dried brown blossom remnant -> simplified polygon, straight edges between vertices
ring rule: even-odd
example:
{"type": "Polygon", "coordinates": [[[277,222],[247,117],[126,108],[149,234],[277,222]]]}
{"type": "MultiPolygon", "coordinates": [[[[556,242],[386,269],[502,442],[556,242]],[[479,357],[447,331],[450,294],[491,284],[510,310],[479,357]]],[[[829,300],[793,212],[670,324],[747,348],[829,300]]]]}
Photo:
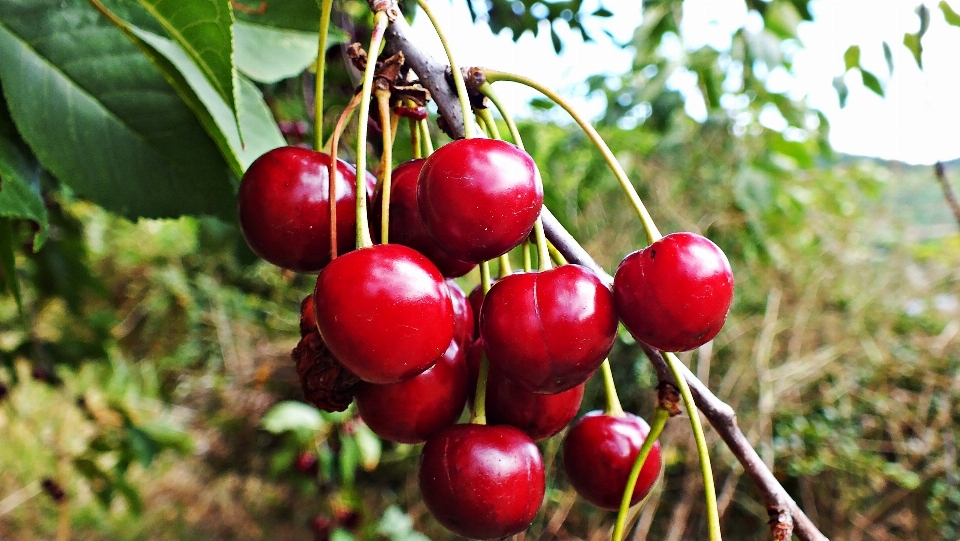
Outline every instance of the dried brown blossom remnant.
{"type": "Polygon", "coordinates": [[[304,336],[293,350],[292,355],[306,400],[320,410],[329,411],[343,411],[350,405],[359,379],[338,362],[324,344],[318,332],[310,332],[304,336]]]}

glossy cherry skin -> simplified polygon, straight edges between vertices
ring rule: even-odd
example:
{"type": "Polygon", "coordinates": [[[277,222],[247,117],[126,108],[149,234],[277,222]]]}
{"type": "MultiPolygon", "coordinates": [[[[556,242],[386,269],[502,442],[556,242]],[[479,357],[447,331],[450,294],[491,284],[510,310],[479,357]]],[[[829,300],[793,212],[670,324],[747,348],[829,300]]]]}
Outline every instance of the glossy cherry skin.
{"type": "Polygon", "coordinates": [[[543,190],[539,171],[530,155],[510,143],[492,139],[474,138],[454,141],[440,148],[426,160],[421,171],[417,192],[418,203],[424,227],[429,234],[446,253],[455,259],[476,263],[494,258],[507,252],[528,236],[542,208],[543,190]]]}
{"type": "Polygon", "coordinates": [[[542,458],[536,444],[522,432],[513,427],[470,424],[460,424],[445,428],[428,440],[422,451],[419,473],[419,483],[424,502],[437,521],[452,532],[471,539],[487,539],[502,538],[525,530],[533,521],[542,503],[545,491],[545,478],[542,458]]]}
{"type": "MultiPolygon", "coordinates": [[[[649,425],[640,417],[627,413],[622,417],[614,417],[599,411],[592,411],[573,424],[565,436],[563,444],[563,467],[571,484],[581,497],[599,507],[612,510],[618,509],[631,471],[644,441],[649,432],[649,425]]],[[[659,442],[655,442],[640,472],[630,503],[635,504],[648,494],[659,476],[662,466],[662,460],[659,442]]]]}
{"type": "Polygon", "coordinates": [[[453,311],[447,286],[436,267],[421,254],[406,246],[387,244],[356,250],[339,257],[325,267],[318,277],[314,293],[315,313],[320,333],[329,350],[345,367],[364,381],[382,384],[394,383],[415,376],[433,365],[447,349],[453,336],[453,311]]]}
{"type": "Polygon", "coordinates": [[[593,272],[579,265],[564,265],[545,272],[512,274],[501,279],[491,288],[483,302],[480,321],[481,335],[488,358],[493,368],[529,392],[553,394],[567,390],[586,381],[600,365],[611,350],[616,337],[617,321],[612,294],[593,272]]]}
{"type": "Polygon", "coordinates": [[[636,339],[662,351],[686,351],[696,348],[713,339],[724,324],[733,300],[734,280],[730,265],[724,253],[712,241],[694,233],[682,232],[668,235],[647,247],[626,256],[616,271],[613,289],[618,314],[624,325],[636,339]]]}
{"type": "MultiPolygon", "coordinates": [[[[451,278],[463,276],[472,270],[477,265],[455,259],[442,250],[424,228],[417,201],[417,187],[419,176],[425,160],[415,159],[396,166],[391,175],[389,242],[411,247],[423,254],[434,263],[444,276],[451,278]]],[[[379,239],[382,214],[382,192],[377,190],[371,209],[371,223],[375,238],[379,239]]]]}
{"type": "MultiPolygon", "coordinates": [[[[330,261],[329,167],[330,155],[297,147],[281,147],[267,152],[255,160],[242,177],[238,193],[238,212],[241,231],[250,248],[260,257],[277,266],[298,272],[310,273],[317,272],[330,261]]],[[[355,168],[338,159],[337,168],[337,238],[338,252],[346,253],[355,247],[355,168]]],[[[368,193],[372,193],[376,179],[367,174],[368,193]]]]}
{"type": "Polygon", "coordinates": [[[469,344],[473,341],[475,329],[475,318],[471,304],[468,300],[463,290],[453,280],[446,280],[446,284],[449,290],[452,305],[454,314],[454,338],[462,350],[465,350],[469,344]]]}
{"type": "MultiPolygon", "coordinates": [[[[474,331],[473,338],[475,339],[479,338],[480,326],[480,316],[484,295],[482,287],[482,284],[478,284],[471,292],[468,297],[468,300],[471,306],[474,322],[474,331]]],[[[491,283],[491,287],[497,280],[492,278],[491,283]]]]}
{"type": "Polygon", "coordinates": [[[417,444],[422,443],[439,430],[456,422],[462,413],[467,398],[468,374],[464,353],[455,340],[451,340],[449,347],[439,361],[430,368],[414,377],[397,383],[381,385],[362,382],[356,390],[356,400],[359,414],[372,431],[382,438],[399,443],[417,444]]]}

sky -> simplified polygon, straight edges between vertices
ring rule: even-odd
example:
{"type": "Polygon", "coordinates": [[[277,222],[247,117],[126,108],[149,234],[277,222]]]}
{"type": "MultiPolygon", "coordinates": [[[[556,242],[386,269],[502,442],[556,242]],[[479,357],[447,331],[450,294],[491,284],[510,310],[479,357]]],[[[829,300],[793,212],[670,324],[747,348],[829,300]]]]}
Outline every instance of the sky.
{"type": "MultiPolygon", "coordinates": [[[[921,71],[902,42],[904,33],[917,31],[920,22],[914,12],[919,0],[816,0],[810,5],[815,21],[799,26],[801,48],[794,53],[794,74],[784,74],[770,82],[823,112],[831,123],[831,144],[839,152],[924,164],[960,158],[960,44],[960,28],[948,25],[935,1],[924,2],[930,10],[930,27],[923,39],[925,68],[921,71]],[[886,95],[882,98],[863,87],[856,70],[845,75],[850,92],[845,108],[841,108],[831,80],[844,72],[843,53],[851,45],[861,45],[861,64],[882,80],[886,95]],[[881,45],[886,40],[893,52],[893,75],[888,72],[881,45]]],[[[620,48],[615,42],[626,43],[641,20],[639,0],[584,0],[585,10],[591,11],[601,4],[616,15],[608,19],[591,18],[587,26],[596,41],[584,43],[576,32],[560,29],[565,48],[561,56],[554,53],[548,31],[535,38],[528,32],[515,44],[506,30],[495,37],[485,25],[472,26],[464,0],[435,0],[430,4],[445,29],[459,64],[484,66],[523,74],[548,85],[570,99],[578,109],[594,117],[602,111],[603,101],[586,99],[584,81],[589,75],[623,73],[631,66],[632,50],[620,48]],[[605,30],[614,36],[612,41],[603,34],[605,30]]],[[[742,0],[685,0],[682,31],[691,49],[707,44],[719,49],[729,46],[731,32],[744,24],[755,29],[763,22],[747,13],[742,0]]],[[[527,111],[525,103],[538,94],[513,83],[499,83],[496,90],[517,115],[527,111]]],[[[695,119],[706,115],[693,79],[680,73],[669,84],[688,96],[686,110],[695,119]]],[[[414,24],[425,45],[439,55],[443,53],[426,17],[418,17],[414,24]]],[[[777,128],[778,118],[761,118],[768,127],[777,128]]],[[[956,11],[960,12],[960,0],[948,0],[956,11]]]]}

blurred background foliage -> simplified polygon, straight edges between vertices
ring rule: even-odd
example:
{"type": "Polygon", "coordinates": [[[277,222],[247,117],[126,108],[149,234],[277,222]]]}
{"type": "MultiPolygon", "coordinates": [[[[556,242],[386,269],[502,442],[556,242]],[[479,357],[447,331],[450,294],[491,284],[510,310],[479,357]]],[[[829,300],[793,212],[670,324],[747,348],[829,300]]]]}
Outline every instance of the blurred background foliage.
{"type": "MultiPolygon", "coordinates": [[[[298,302],[312,290],[313,277],[285,272],[255,259],[230,219],[201,216],[130,221],[101,186],[60,178],[45,165],[45,143],[25,129],[9,96],[0,113],[0,269],[0,387],[0,539],[442,539],[451,537],[428,516],[416,489],[417,447],[380,442],[353,414],[323,414],[303,404],[290,352],[298,339],[298,302]],[[43,205],[11,202],[18,186],[26,186],[43,205]]],[[[790,70],[790,52],[800,46],[795,29],[810,16],[807,0],[746,1],[765,21],[762,30],[738,29],[728,50],[683,47],[681,2],[645,1],[642,20],[630,44],[637,52],[629,72],[588,80],[589,92],[606,100],[598,128],[635,183],[662,230],[702,232],[725,250],[738,277],[735,303],[726,327],[713,343],[682,357],[738,414],[739,423],[781,482],[826,535],[838,539],[953,539],[960,535],[960,485],[956,439],[960,390],[960,238],[930,168],[837,155],[829,148],[827,120],[802,102],[766,88],[766,77],[775,70],[790,70]],[[666,82],[678,70],[694,74],[709,117],[700,123],[684,112],[684,98],[666,82]],[[679,41],[681,54],[663,55],[663,40],[679,41]],[[774,114],[784,127],[771,130],[758,118],[774,114]]],[[[581,132],[546,102],[537,101],[520,130],[545,179],[547,205],[608,271],[645,241],[609,170],[581,132]]],[[[673,421],[664,435],[665,477],[637,518],[634,539],[696,540],[705,532],[701,479],[686,423],[673,421]]],[[[263,145],[311,141],[308,104],[313,90],[309,53],[274,81],[274,58],[237,60],[279,128],[263,145]]],[[[546,503],[526,536],[545,539],[604,539],[614,517],[578,500],[555,466],[559,436],[541,445],[550,473],[546,503]]],[[[564,24],[590,39],[581,21],[610,15],[604,8],[586,13],[580,1],[466,0],[476,20],[513,33],[551,31],[557,50],[564,46],[553,27],[564,24]]],[[[709,431],[726,538],[765,540],[767,515],[756,491],[719,439],[709,431]]],[[[255,2],[235,2],[237,20],[286,37],[315,43],[314,0],[255,2]]],[[[655,375],[627,333],[622,333],[611,359],[625,409],[647,416],[653,411],[655,375]]],[[[341,111],[355,82],[338,46],[329,51],[327,124],[341,111]]],[[[363,2],[338,2],[336,20],[345,38],[366,39],[369,17],[363,2]]],[[[16,34],[20,2],[0,0],[0,32],[16,34]]],[[[70,13],[120,37],[85,1],[70,1],[70,13]]],[[[600,385],[590,384],[582,411],[603,407],[600,385]]],[[[212,142],[222,153],[204,157],[228,170],[230,142],[212,142]]],[[[397,161],[409,157],[409,141],[400,130],[397,161]]],[[[68,132],[46,134],[56,144],[72,145],[68,132]]],[[[0,69],[4,91],[22,82],[0,69]]],[[[63,24],[55,10],[44,13],[48,24],[63,24]]],[[[477,277],[465,277],[460,284],[469,291],[477,277]]]]}

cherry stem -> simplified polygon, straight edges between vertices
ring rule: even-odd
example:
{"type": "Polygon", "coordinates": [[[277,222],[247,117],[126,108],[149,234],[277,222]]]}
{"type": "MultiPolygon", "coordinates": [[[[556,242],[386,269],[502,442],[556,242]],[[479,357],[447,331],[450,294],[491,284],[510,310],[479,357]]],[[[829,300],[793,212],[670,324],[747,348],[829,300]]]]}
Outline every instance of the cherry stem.
{"type": "Polygon", "coordinates": [[[389,109],[390,90],[379,89],[375,91],[380,113],[382,130],[383,148],[379,173],[380,177],[382,199],[381,212],[381,244],[388,244],[390,203],[392,171],[392,156],[393,136],[396,126],[392,125],[389,109]]]}
{"type": "MultiPolygon", "coordinates": [[[[357,248],[369,247],[373,245],[368,224],[366,202],[366,163],[367,129],[369,113],[370,98],[374,76],[377,54],[380,49],[384,34],[389,21],[386,13],[382,11],[377,11],[374,18],[374,26],[371,38],[368,57],[363,77],[358,125],[358,135],[356,161],[356,206],[357,248]]],[[[388,129],[385,125],[382,129],[388,129]]]]}
{"type": "Polygon", "coordinates": [[[561,252],[556,248],[553,243],[548,242],[548,247],[552,260],[558,265],[564,265],[568,264],[568,262],[561,252]]]}
{"type": "Polygon", "coordinates": [[[694,402],[690,388],[681,369],[681,361],[672,353],[666,351],[663,355],[672,374],[678,385],[684,405],[687,410],[696,443],[704,486],[707,514],[709,541],[721,541],[720,523],[716,497],[716,491],[710,461],[709,452],[704,433],[699,417],[699,411],[694,402]]]}
{"type": "Polygon", "coordinates": [[[508,254],[504,254],[498,257],[499,269],[499,273],[498,278],[502,279],[503,278],[511,274],[512,270],[508,254]]]}
{"type": "Polygon", "coordinates": [[[517,126],[511,116],[507,112],[507,110],[489,82],[484,82],[479,88],[480,92],[484,94],[490,100],[498,110],[503,118],[510,132],[515,144],[523,150],[523,144],[517,126]]]}
{"type": "Polygon", "coordinates": [[[640,449],[636,460],[629,475],[613,532],[612,541],[620,541],[623,537],[629,508],[633,493],[642,468],[653,447],[663,430],[671,414],[665,409],[659,406],[655,410],[654,418],[649,432],[640,449]]]}
{"type": "Polygon", "coordinates": [[[414,159],[419,159],[423,157],[423,151],[421,142],[419,125],[417,121],[411,118],[408,121],[410,132],[412,153],[414,159]]]}
{"type": "Polygon", "coordinates": [[[425,147],[424,150],[424,155],[427,156],[431,155],[434,151],[434,146],[432,141],[432,137],[429,129],[429,125],[426,118],[419,120],[419,124],[422,137],[423,135],[422,141],[425,147]]]}
{"type": "Polygon", "coordinates": [[[605,414],[614,417],[624,417],[624,411],[619,400],[609,360],[605,359],[601,365],[601,370],[607,402],[605,414]]]}
{"type": "Polygon", "coordinates": [[[524,240],[522,245],[523,263],[523,267],[525,272],[531,272],[532,268],[532,264],[531,243],[528,238],[524,240]]]}
{"type": "Polygon", "coordinates": [[[338,247],[336,220],[337,211],[336,207],[337,195],[338,170],[337,166],[338,160],[338,150],[339,140],[344,128],[349,120],[360,101],[360,94],[355,94],[339,117],[335,126],[334,131],[329,142],[330,146],[330,163],[328,171],[329,187],[328,199],[329,203],[331,249],[331,261],[336,259],[338,247]]]}
{"type": "MultiPolygon", "coordinates": [[[[390,120],[391,134],[391,138],[390,142],[391,150],[395,142],[395,140],[398,132],[400,119],[399,115],[396,114],[391,111],[388,116],[390,120]]],[[[387,105],[389,111],[389,99],[387,105]]]]}
{"type": "Polygon", "coordinates": [[[477,109],[477,114],[487,127],[491,134],[492,138],[499,140],[503,140],[498,127],[492,114],[488,108],[483,108],[481,109],[477,109]]]}
{"type": "Polygon", "coordinates": [[[418,4],[430,20],[441,42],[450,65],[451,70],[462,112],[464,127],[464,137],[468,139],[474,136],[475,125],[471,113],[466,86],[461,72],[454,60],[449,44],[440,28],[440,26],[426,0],[417,0],[418,4]]]}
{"type": "Polygon", "coordinates": [[[535,238],[537,243],[538,261],[538,271],[543,272],[552,269],[546,237],[544,231],[542,220],[538,217],[534,225],[535,238]]]}
{"type": "Polygon", "coordinates": [[[319,150],[322,146],[323,140],[323,109],[324,87],[325,65],[325,55],[327,47],[327,40],[332,6],[333,0],[321,0],[321,14],[319,23],[318,40],[318,49],[316,65],[316,69],[314,111],[314,133],[315,141],[314,148],[319,150]]]}
{"type": "MultiPolygon", "coordinates": [[[[489,370],[489,362],[485,353],[486,352],[482,352],[474,400],[474,413],[471,422],[475,424],[486,424],[486,415],[485,406],[487,385],[489,370]]],[[[480,264],[481,281],[481,285],[484,297],[488,293],[491,287],[491,278],[489,264],[488,260],[480,264]]]]}
{"type": "Polygon", "coordinates": [[[566,110],[584,131],[601,153],[604,159],[613,172],[636,212],[644,228],[649,243],[651,244],[662,237],[653,220],[626,174],[607,145],[600,136],[597,131],[558,94],[550,89],[528,78],[518,75],[484,68],[483,72],[487,80],[487,84],[498,81],[508,81],[526,85],[540,92],[566,110]]]}

